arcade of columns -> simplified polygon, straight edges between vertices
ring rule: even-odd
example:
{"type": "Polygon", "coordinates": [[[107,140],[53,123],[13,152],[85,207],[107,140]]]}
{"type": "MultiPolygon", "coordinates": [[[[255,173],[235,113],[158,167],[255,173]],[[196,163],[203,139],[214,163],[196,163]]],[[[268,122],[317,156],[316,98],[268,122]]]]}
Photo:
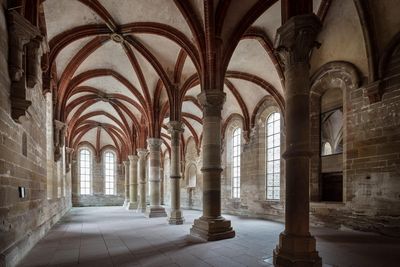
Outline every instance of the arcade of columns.
{"type": "MultiPolygon", "coordinates": [[[[309,59],[312,49],[317,45],[315,39],[321,27],[318,17],[312,14],[304,14],[290,17],[277,33],[276,50],[285,67],[285,93],[286,107],[285,111],[286,143],[287,148],[283,155],[286,162],[285,230],[280,234],[279,243],[274,251],[274,265],[279,266],[322,266],[322,262],[316,250],[316,243],[314,237],[309,234],[309,160],[310,156],[309,121],[309,94],[310,90],[309,71],[309,59]]],[[[225,100],[225,94],[221,89],[204,90],[197,98],[203,108],[203,133],[202,148],[203,166],[201,170],[203,174],[203,215],[195,221],[190,231],[191,235],[210,241],[231,238],[236,236],[230,221],[221,216],[221,113],[225,100]]],[[[124,206],[128,209],[136,209],[144,213],[149,217],[162,217],[167,216],[165,210],[161,205],[160,175],[161,153],[160,148],[162,141],[158,138],[147,138],[148,149],[142,148],[137,149],[137,155],[129,155],[129,161],[124,161],[125,171],[125,201],[124,206]],[[146,159],[147,155],[149,159],[150,205],[146,207],[146,159]]],[[[171,135],[171,201],[170,205],[171,209],[168,220],[170,224],[182,224],[184,220],[180,206],[180,180],[181,176],[179,168],[180,156],[180,136],[183,131],[182,122],[171,119],[168,130],[171,135]]]]}

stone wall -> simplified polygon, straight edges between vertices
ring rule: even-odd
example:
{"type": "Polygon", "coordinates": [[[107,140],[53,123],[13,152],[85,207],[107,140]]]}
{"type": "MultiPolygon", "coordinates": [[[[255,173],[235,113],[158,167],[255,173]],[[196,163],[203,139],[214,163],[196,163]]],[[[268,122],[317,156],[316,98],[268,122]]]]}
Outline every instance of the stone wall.
{"type": "Polygon", "coordinates": [[[181,182],[181,206],[184,208],[200,210],[202,209],[202,190],[203,186],[201,169],[202,165],[202,160],[199,156],[196,148],[194,140],[190,138],[186,145],[186,150],[185,157],[183,162],[184,166],[181,182]],[[190,167],[195,168],[191,171],[194,173],[190,173],[190,167]]]}
{"type": "Polygon", "coordinates": [[[8,54],[7,25],[5,17],[5,4],[2,0],[0,8],[0,62],[0,254],[0,266],[14,266],[34,246],[71,206],[70,196],[61,192],[67,193],[70,183],[64,170],[57,171],[62,164],[52,163],[53,171],[47,175],[47,153],[46,130],[54,128],[46,123],[46,103],[41,84],[41,76],[35,87],[26,91],[26,99],[32,101],[32,105],[28,109],[25,116],[20,117],[19,122],[15,122],[11,117],[10,86],[11,84],[8,71],[8,54]],[[60,189],[60,193],[55,197],[47,195],[47,181],[51,182],[57,187],[61,186],[58,181],[65,181],[60,189]],[[26,198],[20,198],[19,192],[19,187],[26,187],[26,198]],[[60,172],[63,177],[57,177],[60,172]]]}
{"type": "Polygon", "coordinates": [[[72,184],[72,206],[122,206],[125,198],[124,192],[125,184],[124,170],[123,164],[117,164],[116,177],[116,195],[105,195],[104,165],[102,159],[99,163],[92,157],[92,195],[80,195],[78,186],[79,186],[79,166],[76,159],[73,161],[72,184]]]}

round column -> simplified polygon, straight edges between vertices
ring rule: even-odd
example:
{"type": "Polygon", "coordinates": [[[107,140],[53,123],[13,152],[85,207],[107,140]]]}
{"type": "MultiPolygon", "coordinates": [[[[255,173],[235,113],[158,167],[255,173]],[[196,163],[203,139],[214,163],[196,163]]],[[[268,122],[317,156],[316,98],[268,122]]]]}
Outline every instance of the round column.
{"type": "Polygon", "coordinates": [[[125,199],[123,205],[123,207],[127,207],[129,203],[129,161],[123,161],[124,168],[125,186],[125,199]]]}
{"type": "Polygon", "coordinates": [[[128,156],[129,160],[129,204],[126,208],[130,210],[139,208],[138,207],[138,181],[137,177],[138,171],[137,169],[138,157],[137,155],[130,155],[128,156]]]}
{"type": "Polygon", "coordinates": [[[310,121],[309,100],[310,96],[309,65],[310,52],[315,45],[315,39],[321,27],[319,19],[313,14],[293,16],[277,31],[277,46],[276,50],[285,67],[285,103],[286,150],[282,157],[287,161],[285,165],[286,171],[285,230],[280,234],[279,243],[274,252],[274,266],[297,266],[314,267],[323,265],[316,249],[315,238],[310,235],[309,228],[309,162],[311,154],[310,143],[310,121]]]}
{"type": "Polygon", "coordinates": [[[209,241],[235,237],[235,233],[231,226],[230,221],[225,219],[221,216],[221,174],[222,170],[221,165],[221,113],[225,99],[225,93],[220,90],[205,90],[197,97],[203,108],[203,133],[202,148],[203,166],[201,170],[203,174],[203,214],[200,218],[195,220],[190,233],[195,236],[209,241]]]}
{"type": "Polygon", "coordinates": [[[183,131],[182,123],[178,121],[170,121],[168,130],[171,135],[171,161],[170,165],[171,173],[170,171],[171,193],[171,210],[169,220],[168,220],[170,224],[183,224],[184,220],[182,216],[182,212],[180,208],[180,183],[181,179],[180,170],[180,138],[183,131]]]}
{"type": "Polygon", "coordinates": [[[148,138],[147,140],[149,151],[149,171],[150,193],[150,206],[146,209],[146,214],[149,218],[156,217],[166,217],[167,215],[165,211],[164,207],[161,206],[160,197],[160,177],[161,155],[161,148],[162,140],[158,138],[148,138]]]}
{"type": "Polygon", "coordinates": [[[149,152],[145,149],[141,148],[142,149],[137,149],[138,159],[138,164],[137,168],[138,168],[139,189],[140,196],[138,206],[138,210],[142,211],[140,212],[145,212],[146,210],[146,157],[148,153],[149,152]]]}

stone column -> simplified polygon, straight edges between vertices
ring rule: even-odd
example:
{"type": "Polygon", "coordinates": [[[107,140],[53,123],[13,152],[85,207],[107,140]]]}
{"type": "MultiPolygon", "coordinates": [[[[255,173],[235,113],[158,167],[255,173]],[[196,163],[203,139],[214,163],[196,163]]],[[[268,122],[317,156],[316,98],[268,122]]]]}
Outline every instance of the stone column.
{"type": "Polygon", "coordinates": [[[164,200],[164,173],[163,168],[160,168],[160,180],[161,178],[160,185],[160,199],[161,205],[165,205],[164,200]]]}
{"type": "Polygon", "coordinates": [[[137,177],[138,173],[137,166],[138,160],[138,156],[136,155],[128,155],[129,161],[129,203],[127,207],[128,210],[137,209],[138,207],[138,181],[137,177]]]}
{"type": "Polygon", "coordinates": [[[125,185],[125,198],[124,202],[123,207],[127,207],[129,204],[129,161],[123,161],[124,167],[125,185]]]}
{"type": "Polygon", "coordinates": [[[182,212],[180,208],[180,183],[181,179],[180,170],[180,138],[183,131],[182,123],[178,121],[170,121],[169,124],[168,130],[171,135],[171,149],[170,170],[171,198],[171,211],[169,219],[169,224],[183,224],[184,220],[182,216],[182,212]]]}
{"type": "Polygon", "coordinates": [[[145,212],[146,210],[146,158],[148,151],[145,149],[137,149],[137,153],[139,158],[138,163],[138,173],[139,185],[140,199],[138,204],[138,208],[141,212],[145,212]]]}
{"type": "Polygon", "coordinates": [[[274,251],[274,266],[302,266],[306,267],[322,266],[321,259],[318,255],[315,238],[310,235],[309,228],[309,162],[311,154],[310,145],[310,133],[309,124],[310,118],[309,101],[310,95],[309,62],[310,52],[316,44],[315,39],[321,28],[321,24],[317,16],[313,14],[294,16],[277,30],[276,50],[285,68],[285,94],[286,150],[282,157],[286,160],[285,168],[286,178],[285,225],[285,230],[280,234],[279,243],[274,251]]]}
{"type": "Polygon", "coordinates": [[[191,235],[196,236],[208,241],[230,238],[234,237],[235,233],[231,226],[231,222],[224,219],[221,215],[221,174],[222,170],[221,165],[221,113],[225,99],[225,93],[219,90],[208,90],[201,93],[198,97],[198,99],[203,108],[203,135],[202,146],[203,166],[201,170],[203,174],[203,214],[200,218],[195,220],[191,230],[191,235]]]}
{"type": "Polygon", "coordinates": [[[150,193],[150,205],[146,211],[146,215],[151,218],[154,217],[166,217],[167,215],[165,211],[164,207],[161,206],[160,201],[160,177],[161,155],[161,148],[162,140],[158,138],[148,138],[147,141],[149,149],[149,171],[150,193]]]}

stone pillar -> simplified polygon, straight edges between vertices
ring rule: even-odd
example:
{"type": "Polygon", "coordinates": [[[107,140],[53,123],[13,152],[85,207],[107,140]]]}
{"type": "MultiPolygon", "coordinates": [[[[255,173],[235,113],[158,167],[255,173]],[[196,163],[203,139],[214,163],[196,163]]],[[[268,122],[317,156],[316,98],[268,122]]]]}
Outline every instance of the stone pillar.
{"type": "Polygon", "coordinates": [[[160,199],[161,205],[165,205],[164,200],[164,173],[163,168],[160,168],[160,180],[161,178],[160,185],[160,199]]]}
{"type": "Polygon", "coordinates": [[[129,203],[127,207],[128,210],[137,209],[138,207],[138,196],[137,192],[138,188],[138,181],[137,177],[138,173],[137,166],[138,160],[138,156],[136,155],[129,155],[128,157],[130,162],[129,167],[129,203]]]}
{"type": "Polygon", "coordinates": [[[138,163],[138,173],[139,185],[140,199],[138,204],[138,208],[141,212],[145,212],[146,210],[146,159],[147,153],[148,153],[146,149],[137,149],[137,153],[139,158],[138,163]]]}
{"type": "Polygon", "coordinates": [[[125,199],[123,205],[123,207],[127,207],[129,204],[129,161],[123,161],[124,167],[125,186],[125,199]]]}
{"type": "Polygon", "coordinates": [[[219,90],[204,91],[197,97],[203,108],[203,135],[202,146],[203,166],[201,170],[203,174],[203,214],[200,218],[195,220],[191,230],[191,235],[196,236],[208,241],[230,238],[234,237],[235,233],[231,226],[231,221],[224,219],[221,215],[221,174],[222,170],[221,165],[221,113],[225,99],[225,93],[219,90]]]}
{"type": "Polygon", "coordinates": [[[165,211],[164,207],[161,206],[160,201],[160,176],[161,154],[161,148],[162,140],[158,138],[148,138],[147,141],[149,149],[149,171],[150,193],[150,205],[146,211],[146,215],[151,218],[154,217],[166,217],[167,215],[165,211]]]}
{"type": "Polygon", "coordinates": [[[182,216],[182,212],[180,208],[180,182],[181,178],[180,171],[180,138],[183,131],[182,123],[178,121],[170,121],[168,130],[171,135],[171,148],[170,171],[171,197],[171,211],[169,219],[169,224],[183,224],[184,220],[182,216]]]}
{"type": "Polygon", "coordinates": [[[285,230],[280,234],[279,243],[274,251],[274,266],[292,266],[313,267],[322,265],[321,258],[317,255],[315,238],[310,235],[309,228],[309,162],[311,154],[310,145],[310,134],[309,123],[310,119],[309,100],[310,87],[309,70],[309,59],[311,50],[316,44],[315,39],[321,28],[321,24],[317,16],[313,14],[292,17],[277,31],[276,50],[285,68],[285,100],[286,150],[282,157],[286,160],[285,168],[286,178],[285,225],[285,230]]]}

